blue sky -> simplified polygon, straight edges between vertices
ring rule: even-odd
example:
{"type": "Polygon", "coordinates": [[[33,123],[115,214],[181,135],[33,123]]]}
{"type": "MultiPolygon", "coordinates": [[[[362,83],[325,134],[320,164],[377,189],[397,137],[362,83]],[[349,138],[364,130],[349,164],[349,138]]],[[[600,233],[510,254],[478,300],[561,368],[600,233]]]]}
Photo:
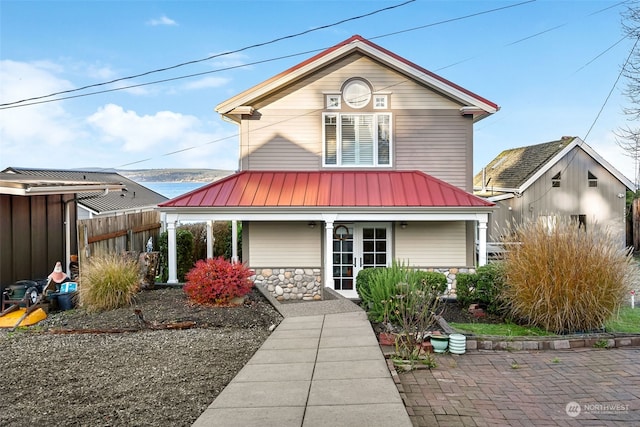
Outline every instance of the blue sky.
{"type": "MultiPolygon", "coordinates": [[[[387,11],[267,45],[170,70],[67,95],[74,95],[202,73],[198,76],[47,103],[0,110],[0,168],[11,166],[47,168],[198,168],[237,169],[237,127],[222,120],[213,110],[218,103],[352,36],[356,33],[500,105],[501,111],[475,125],[475,172],[504,149],[556,140],[565,135],[579,136],[633,182],[634,164],[615,143],[615,131],[622,126],[636,126],[622,112],[628,102],[623,93],[627,80],[618,76],[634,41],[622,38],[621,14],[627,7],[623,1],[565,1],[437,1],[417,0],[387,11]],[[503,10],[465,17],[498,8],[503,10]],[[219,69],[245,65],[225,71],[219,69]]],[[[3,0],[0,4],[0,103],[7,103],[138,74],[247,47],[401,4],[404,0],[390,1],[23,1],[3,0]]]]}

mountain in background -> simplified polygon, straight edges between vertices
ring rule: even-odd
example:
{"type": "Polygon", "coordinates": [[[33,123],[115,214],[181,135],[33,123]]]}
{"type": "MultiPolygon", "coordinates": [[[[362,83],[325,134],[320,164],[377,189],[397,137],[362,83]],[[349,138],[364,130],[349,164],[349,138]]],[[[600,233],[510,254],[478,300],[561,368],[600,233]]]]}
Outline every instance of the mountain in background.
{"type": "Polygon", "coordinates": [[[211,182],[219,179],[234,173],[235,172],[230,170],[208,169],[137,169],[135,170],[116,170],[116,172],[125,177],[137,182],[211,182]]]}

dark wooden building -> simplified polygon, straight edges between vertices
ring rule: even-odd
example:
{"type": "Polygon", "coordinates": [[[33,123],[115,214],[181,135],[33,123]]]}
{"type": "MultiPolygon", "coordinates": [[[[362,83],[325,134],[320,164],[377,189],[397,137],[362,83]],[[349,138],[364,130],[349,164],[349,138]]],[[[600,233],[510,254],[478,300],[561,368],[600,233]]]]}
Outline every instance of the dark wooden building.
{"type": "Polygon", "coordinates": [[[95,194],[97,196],[114,191],[120,192],[124,186],[121,182],[105,182],[70,179],[56,179],[19,175],[12,173],[0,173],[0,286],[6,286],[23,279],[45,279],[53,269],[56,262],[61,261],[64,266],[68,265],[71,254],[77,253],[77,233],[76,229],[77,203],[79,195],[95,194]]]}

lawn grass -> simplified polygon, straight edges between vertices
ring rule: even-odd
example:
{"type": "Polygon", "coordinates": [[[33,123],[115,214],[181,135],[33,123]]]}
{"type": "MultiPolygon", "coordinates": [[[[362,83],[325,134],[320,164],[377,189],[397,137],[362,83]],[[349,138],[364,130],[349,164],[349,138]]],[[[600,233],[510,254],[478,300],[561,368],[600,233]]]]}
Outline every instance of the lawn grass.
{"type": "MultiPolygon", "coordinates": [[[[528,326],[522,326],[511,323],[492,324],[478,323],[450,323],[451,326],[460,331],[466,333],[472,333],[478,335],[509,336],[550,336],[555,334],[536,327],[528,326]]],[[[629,305],[621,308],[619,316],[607,322],[605,326],[606,333],[640,333],[640,305],[633,309],[629,305]]]]}
{"type": "Polygon", "coordinates": [[[607,332],[616,333],[640,333],[640,305],[632,309],[630,305],[621,308],[619,316],[607,322],[605,326],[607,332]]]}
{"type": "Polygon", "coordinates": [[[539,328],[530,326],[522,326],[511,323],[492,324],[478,323],[450,323],[451,326],[463,332],[472,333],[478,335],[511,336],[549,336],[554,334],[539,328]]]}

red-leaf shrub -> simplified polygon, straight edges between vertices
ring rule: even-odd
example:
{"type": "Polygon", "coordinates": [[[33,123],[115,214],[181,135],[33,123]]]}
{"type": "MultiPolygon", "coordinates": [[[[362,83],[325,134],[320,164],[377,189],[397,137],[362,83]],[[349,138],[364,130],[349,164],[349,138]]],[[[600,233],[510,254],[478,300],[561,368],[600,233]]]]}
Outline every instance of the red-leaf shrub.
{"type": "Polygon", "coordinates": [[[250,279],[254,272],[241,263],[232,263],[221,257],[204,260],[198,260],[193,268],[185,275],[186,283],[183,288],[184,291],[191,300],[199,304],[224,304],[229,302],[232,298],[244,296],[249,292],[253,285],[250,279]]]}

